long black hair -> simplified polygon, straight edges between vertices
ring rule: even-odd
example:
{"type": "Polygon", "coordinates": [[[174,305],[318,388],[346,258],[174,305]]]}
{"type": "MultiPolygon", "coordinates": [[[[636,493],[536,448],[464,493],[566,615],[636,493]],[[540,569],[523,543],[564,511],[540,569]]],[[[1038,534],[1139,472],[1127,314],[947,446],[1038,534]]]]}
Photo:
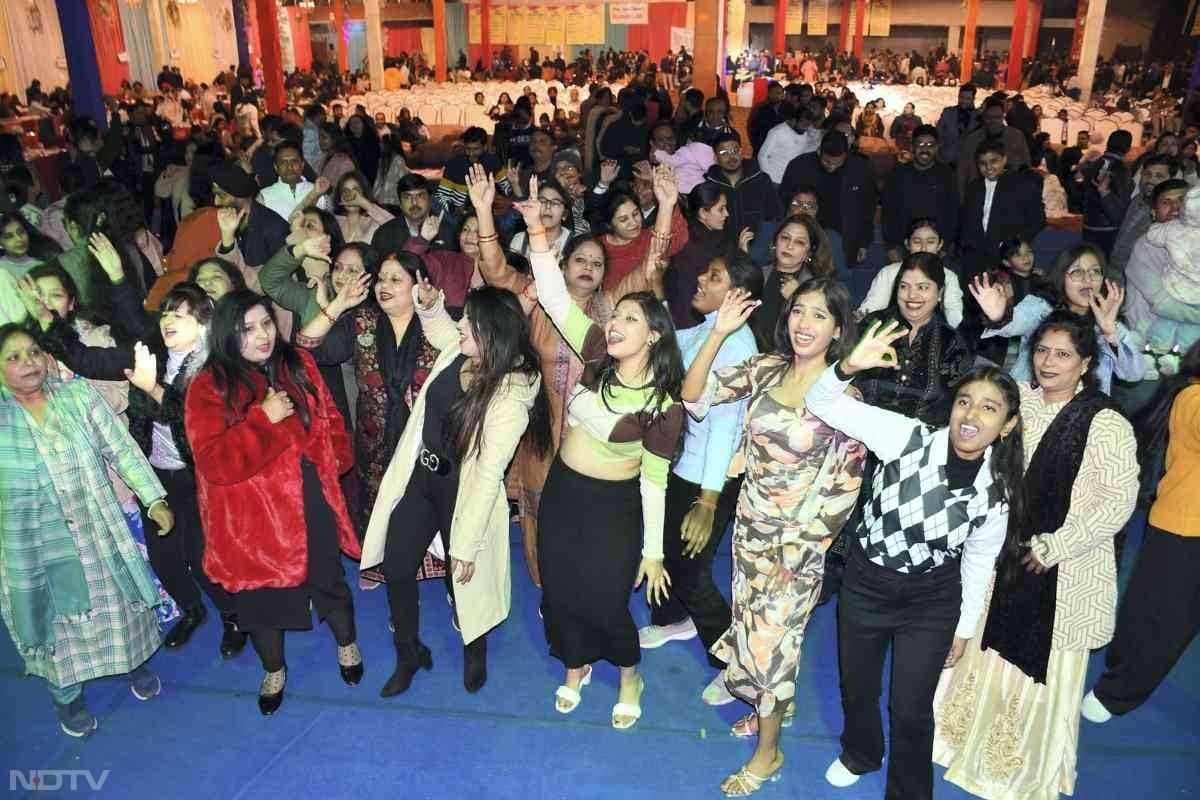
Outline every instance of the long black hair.
{"type": "MultiPolygon", "coordinates": [[[[649,345],[647,364],[648,383],[643,388],[651,389],[651,395],[644,409],[653,413],[663,409],[668,401],[680,402],[682,385],[685,373],[672,319],[669,313],[661,302],[652,292],[640,291],[626,294],[618,301],[617,305],[628,302],[637,304],[652,334],[658,334],[658,339],[649,345]]],[[[600,364],[596,388],[606,406],[613,382],[619,382],[616,358],[606,354],[600,364]]]]}
{"type": "MultiPolygon", "coordinates": [[[[512,373],[518,373],[535,380],[540,378],[540,358],[530,339],[529,319],[516,296],[509,290],[486,286],[470,291],[463,309],[479,347],[479,365],[470,387],[449,411],[450,428],[457,431],[456,451],[460,462],[478,452],[482,443],[488,406],[503,382],[512,373]]],[[[549,403],[545,386],[540,383],[534,405],[531,410],[525,435],[537,454],[544,455],[551,448],[551,429],[549,403]]]]}
{"type": "Polygon", "coordinates": [[[991,470],[995,484],[1008,506],[1009,515],[1005,539],[996,563],[1005,565],[1005,571],[1001,578],[1008,581],[1018,571],[1022,546],[1032,534],[1029,523],[1024,479],[1025,465],[1023,434],[1023,423],[1020,417],[1020,390],[1016,381],[1004,370],[994,366],[977,366],[961,377],[953,387],[953,397],[972,382],[987,382],[999,389],[1005,400],[1008,414],[1005,424],[1016,417],[1017,422],[1009,434],[993,442],[988,466],[991,470]]]}
{"type": "MultiPolygon", "coordinates": [[[[1107,277],[1108,273],[1107,260],[1103,250],[1090,242],[1080,242],[1070,247],[1064,248],[1056,257],[1054,262],[1046,271],[1044,278],[1035,284],[1034,291],[1055,307],[1067,308],[1068,304],[1065,286],[1068,279],[1066,274],[1083,255],[1092,255],[1097,261],[1107,277]]],[[[1082,316],[1091,318],[1090,309],[1082,316]]],[[[1103,282],[1100,290],[1104,291],[1103,282]]]]}
{"type": "Polygon", "coordinates": [[[224,394],[229,415],[236,419],[244,417],[256,399],[256,388],[250,374],[255,371],[262,372],[273,389],[286,392],[292,400],[297,414],[307,430],[311,422],[309,398],[316,399],[317,391],[296,350],[281,336],[277,336],[274,348],[267,361],[259,366],[245,360],[241,353],[244,336],[245,314],[258,305],[272,315],[273,306],[270,300],[247,289],[238,289],[228,293],[216,304],[209,332],[209,356],[205,366],[212,370],[216,386],[224,394]],[[244,402],[239,402],[244,394],[244,402]]]}
{"type": "Polygon", "coordinates": [[[1173,406],[1179,394],[1200,380],[1200,339],[1185,352],[1181,359],[1178,372],[1174,375],[1161,380],[1154,397],[1137,418],[1134,425],[1142,460],[1143,477],[1142,484],[1144,500],[1152,500],[1157,488],[1157,481],[1152,480],[1161,472],[1170,433],[1170,419],[1173,406]]]}
{"type": "MultiPolygon", "coordinates": [[[[749,293],[751,299],[758,300],[762,297],[765,284],[762,269],[753,264],[749,256],[737,249],[730,247],[722,254],[714,257],[710,262],[720,260],[724,266],[730,282],[730,290],[741,289],[749,293]]],[[[767,346],[771,338],[763,332],[759,323],[757,308],[746,323],[754,336],[758,349],[762,352],[767,346]]]]}
{"type": "Polygon", "coordinates": [[[809,278],[800,283],[783,305],[775,327],[773,352],[791,362],[794,355],[788,324],[789,317],[798,300],[802,295],[817,292],[821,293],[834,320],[835,326],[841,329],[841,335],[831,342],[826,352],[826,363],[832,363],[846,357],[857,343],[857,326],[849,293],[843,283],[834,276],[818,276],[809,278]]]}

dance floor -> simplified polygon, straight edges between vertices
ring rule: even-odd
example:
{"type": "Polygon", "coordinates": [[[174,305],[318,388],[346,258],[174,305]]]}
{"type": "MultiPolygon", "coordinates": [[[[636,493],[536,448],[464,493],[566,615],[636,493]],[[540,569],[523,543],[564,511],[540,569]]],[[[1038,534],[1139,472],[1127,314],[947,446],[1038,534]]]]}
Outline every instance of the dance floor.
{"type": "MultiPolygon", "coordinates": [[[[471,697],[462,690],[461,651],[440,581],[422,584],[422,636],[433,652],[434,670],[420,673],[407,694],[384,701],[376,694],[393,666],[384,590],[354,595],[366,673],[363,685],[346,688],[337,674],[334,643],[327,629],[288,635],[290,673],[285,704],[272,719],[259,716],[255,699],[262,669],[250,648],[230,662],[216,654],[220,628],[213,615],[183,651],[157,653],[150,664],[164,678],[163,694],[145,704],[135,700],[122,679],[106,679],[89,686],[86,697],[101,726],[88,740],[72,740],[59,732],[47,693],[36,680],[24,677],[7,635],[0,646],[0,745],[9,771],[7,797],[33,796],[23,788],[31,770],[75,770],[78,796],[188,800],[297,798],[648,798],[719,797],[718,782],[748,758],[752,744],[729,736],[729,724],[746,709],[739,704],[712,710],[698,700],[710,673],[696,640],[644,652],[644,717],[633,731],[617,732],[608,726],[617,680],[615,668],[601,664],[577,711],[567,718],[554,712],[552,695],[563,674],[546,650],[537,611],[538,595],[526,576],[514,530],[513,608],[510,618],[489,637],[489,683],[471,697]]],[[[1076,798],[1167,798],[1193,796],[1200,788],[1200,648],[1193,647],[1146,708],[1101,727],[1082,722],[1076,798]]],[[[836,790],[823,782],[823,770],[838,751],[841,716],[838,697],[834,602],[817,610],[809,628],[798,680],[797,722],[782,735],[786,759],[782,781],[763,787],[762,798],[881,798],[882,775],[870,775],[850,789],[836,790]]],[[[1142,538],[1140,518],[1126,550],[1125,577],[1142,538]]],[[[720,584],[729,586],[728,538],[716,566],[720,584]]],[[[939,778],[934,792],[937,799],[968,796],[939,778]]],[[[649,618],[642,593],[631,600],[639,624],[649,618]]],[[[1090,684],[1102,662],[1098,654],[1092,658],[1090,684]]]]}

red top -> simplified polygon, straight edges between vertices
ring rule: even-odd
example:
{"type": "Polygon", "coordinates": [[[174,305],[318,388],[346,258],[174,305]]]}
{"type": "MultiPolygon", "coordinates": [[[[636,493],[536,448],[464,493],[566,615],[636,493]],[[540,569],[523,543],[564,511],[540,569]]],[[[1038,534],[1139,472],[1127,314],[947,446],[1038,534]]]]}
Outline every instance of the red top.
{"type": "MultiPolygon", "coordinates": [[[[268,390],[266,376],[256,372],[251,375],[255,387],[252,400],[246,387],[236,387],[232,413],[222,392],[217,389],[212,369],[203,369],[189,386],[185,403],[185,427],[194,458],[200,514],[205,532],[206,544],[203,568],[210,578],[232,592],[269,587],[280,588],[300,586],[307,577],[307,524],[304,514],[301,458],[309,460],[316,468],[325,498],[335,515],[340,548],[352,558],[362,555],[339,483],[339,476],[354,466],[351,445],[341,417],[310,353],[299,349],[307,377],[317,390],[317,398],[304,394],[310,413],[310,425],[306,431],[298,413],[273,424],[260,406],[268,390]]],[[[303,391],[284,373],[279,384],[299,406],[303,391]]]]}
{"type": "MultiPolygon", "coordinates": [[[[653,233],[652,229],[644,227],[635,239],[625,244],[614,244],[607,235],[602,237],[607,258],[602,288],[606,290],[614,290],[626,275],[641,267],[652,241],[653,233]]],[[[688,242],[688,229],[687,224],[677,205],[673,210],[671,222],[671,242],[666,257],[675,256],[688,242]]]]}
{"type": "Polygon", "coordinates": [[[459,251],[432,249],[429,243],[423,239],[412,236],[402,246],[402,250],[421,256],[429,275],[431,283],[443,292],[445,307],[460,308],[464,306],[475,268],[475,261],[473,257],[459,251]]]}

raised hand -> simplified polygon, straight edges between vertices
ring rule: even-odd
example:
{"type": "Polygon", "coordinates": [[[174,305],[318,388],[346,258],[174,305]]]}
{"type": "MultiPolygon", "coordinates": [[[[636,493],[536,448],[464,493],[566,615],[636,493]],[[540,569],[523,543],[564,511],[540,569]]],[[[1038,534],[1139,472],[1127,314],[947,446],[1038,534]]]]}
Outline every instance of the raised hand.
{"type": "Polygon", "coordinates": [[[333,184],[326,177],[318,177],[315,182],[313,191],[318,195],[323,195],[329,192],[333,188],[333,184]]]}
{"type": "Polygon", "coordinates": [[[18,294],[29,315],[38,322],[43,329],[48,328],[53,320],[54,313],[43,301],[37,286],[33,278],[27,274],[18,279],[18,294]]]}
{"type": "Polygon", "coordinates": [[[314,236],[304,240],[300,243],[298,256],[302,258],[310,258],[325,261],[329,261],[329,255],[331,251],[331,241],[329,236],[323,234],[318,236],[314,236]]]}
{"type": "Polygon", "coordinates": [[[218,224],[223,241],[229,241],[233,239],[239,226],[248,212],[244,212],[234,207],[223,207],[218,209],[218,224]]]}
{"type": "Polygon", "coordinates": [[[134,347],[134,367],[123,371],[128,382],[149,396],[157,386],[157,357],[141,342],[137,342],[134,347]]]}
{"type": "Polygon", "coordinates": [[[532,175],[529,182],[529,192],[527,198],[514,204],[525,221],[527,230],[541,229],[544,227],[541,221],[541,208],[537,175],[532,175]]]}
{"type": "Polygon", "coordinates": [[[102,233],[93,233],[89,238],[88,251],[97,261],[111,282],[115,284],[121,282],[124,278],[123,266],[119,255],[109,239],[102,233]]]}
{"type": "Polygon", "coordinates": [[[678,201],[679,191],[678,181],[672,168],[666,164],[657,166],[654,170],[653,191],[660,208],[670,211],[678,201]]]}
{"type": "Polygon", "coordinates": [[[436,240],[442,222],[443,214],[439,213],[435,215],[431,213],[422,221],[419,232],[420,238],[428,242],[432,242],[436,240]]]}
{"type": "Polygon", "coordinates": [[[286,392],[279,392],[272,388],[268,388],[266,396],[261,404],[262,408],[272,423],[277,424],[293,414],[294,410],[293,402],[286,392]]]}
{"type": "Polygon", "coordinates": [[[992,283],[985,273],[974,278],[969,286],[969,290],[979,305],[984,314],[993,322],[998,322],[1004,318],[1008,305],[1008,299],[999,283],[992,283]]]}
{"type": "Polygon", "coordinates": [[[371,275],[363,273],[345,282],[329,304],[336,312],[335,316],[344,313],[351,308],[356,307],[364,301],[370,292],[371,275]]]}
{"type": "Polygon", "coordinates": [[[1090,297],[1090,303],[1096,323],[1105,337],[1115,344],[1117,333],[1117,318],[1125,296],[1125,290],[1112,280],[1105,280],[1106,294],[1093,292],[1090,297]]]}
{"type": "Polygon", "coordinates": [[[611,185],[618,177],[620,168],[619,163],[615,160],[610,159],[602,162],[600,168],[600,182],[607,186],[611,185]]]}
{"type": "Polygon", "coordinates": [[[898,360],[892,343],[909,334],[908,329],[899,325],[897,321],[889,321],[886,325],[876,322],[860,340],[850,355],[842,360],[841,369],[843,373],[849,375],[857,372],[881,367],[894,368],[898,367],[898,360]]]}
{"type": "Polygon", "coordinates": [[[468,193],[473,206],[480,213],[484,212],[491,213],[496,193],[496,189],[494,176],[488,173],[482,164],[476,163],[469,168],[467,173],[468,193]]]}
{"type": "Polygon", "coordinates": [[[754,231],[749,227],[744,227],[739,235],[738,244],[740,251],[748,254],[750,245],[755,237],[754,231]]]}
{"type": "Polygon", "coordinates": [[[432,309],[436,302],[440,293],[438,289],[431,284],[427,276],[421,274],[418,279],[417,286],[418,291],[417,300],[420,307],[424,310],[432,309]]]}
{"type": "Polygon", "coordinates": [[[761,301],[755,300],[747,289],[731,289],[726,295],[719,309],[714,323],[713,332],[721,336],[727,336],[740,328],[748,319],[754,309],[761,305],[761,301]]]}

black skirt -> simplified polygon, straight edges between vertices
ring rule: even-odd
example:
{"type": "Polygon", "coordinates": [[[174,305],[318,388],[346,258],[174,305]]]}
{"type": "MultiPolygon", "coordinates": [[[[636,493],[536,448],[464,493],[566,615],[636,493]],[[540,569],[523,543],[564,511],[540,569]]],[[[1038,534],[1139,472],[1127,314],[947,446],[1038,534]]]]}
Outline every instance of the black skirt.
{"type": "Polygon", "coordinates": [[[579,668],[603,659],[626,668],[640,663],[640,650],[636,626],[629,610],[630,597],[641,559],[642,525],[639,477],[617,481],[600,480],[577,473],[557,457],[549,472],[541,499],[538,521],[538,561],[543,588],[542,609],[545,632],[551,654],[570,668],[579,668]]]}
{"type": "Polygon", "coordinates": [[[324,495],[315,466],[307,460],[301,460],[304,514],[307,525],[307,574],[303,583],[294,587],[253,589],[235,593],[239,629],[250,632],[259,629],[306,630],[313,628],[311,611],[315,610],[322,621],[333,612],[346,608],[352,614],[352,594],[346,582],[340,555],[336,518],[324,495]]]}

